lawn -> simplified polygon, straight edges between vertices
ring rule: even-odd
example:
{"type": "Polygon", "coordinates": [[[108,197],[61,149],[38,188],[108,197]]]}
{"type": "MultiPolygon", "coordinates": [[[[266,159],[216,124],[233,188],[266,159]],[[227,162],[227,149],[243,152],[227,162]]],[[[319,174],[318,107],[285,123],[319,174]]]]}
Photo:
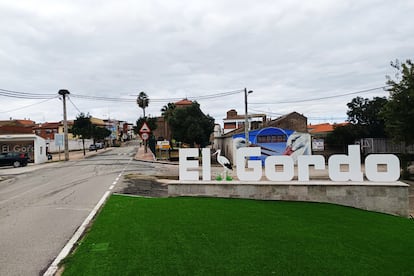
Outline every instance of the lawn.
{"type": "Polygon", "coordinates": [[[64,260],[64,275],[278,275],[282,274],[341,275],[414,275],[414,220],[330,204],[294,202],[207,198],[143,198],[114,195],[108,200],[92,227],[73,254],[64,260]]]}

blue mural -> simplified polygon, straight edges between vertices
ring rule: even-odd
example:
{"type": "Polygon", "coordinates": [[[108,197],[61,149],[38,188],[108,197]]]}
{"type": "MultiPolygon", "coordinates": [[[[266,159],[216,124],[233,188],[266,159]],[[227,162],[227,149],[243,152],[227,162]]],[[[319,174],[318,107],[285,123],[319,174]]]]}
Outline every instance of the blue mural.
{"type": "MultiPolygon", "coordinates": [[[[249,132],[249,146],[261,147],[261,151],[262,155],[259,157],[252,157],[251,160],[262,160],[262,165],[267,156],[278,155],[288,155],[292,157],[296,163],[297,156],[302,155],[307,155],[311,154],[311,141],[309,133],[302,133],[291,130],[273,127],[263,128],[264,129],[254,130],[249,132]]],[[[233,142],[235,149],[246,145],[244,132],[233,136],[233,142]]]]}

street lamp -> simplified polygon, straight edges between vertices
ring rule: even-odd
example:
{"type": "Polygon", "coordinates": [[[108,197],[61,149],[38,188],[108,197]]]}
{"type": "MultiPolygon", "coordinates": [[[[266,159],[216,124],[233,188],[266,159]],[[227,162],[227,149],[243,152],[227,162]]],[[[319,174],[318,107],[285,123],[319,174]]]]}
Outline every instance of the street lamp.
{"type": "Polygon", "coordinates": [[[244,90],[245,98],[245,137],[246,147],[248,147],[249,143],[249,135],[248,130],[249,132],[248,121],[248,115],[247,98],[248,94],[250,94],[254,92],[251,90],[247,91],[246,87],[244,90]]]}

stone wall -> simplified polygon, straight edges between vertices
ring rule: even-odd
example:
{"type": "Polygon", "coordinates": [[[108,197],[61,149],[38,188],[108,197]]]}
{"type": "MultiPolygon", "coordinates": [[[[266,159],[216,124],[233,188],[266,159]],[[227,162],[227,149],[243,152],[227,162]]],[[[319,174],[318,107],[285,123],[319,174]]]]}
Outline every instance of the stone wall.
{"type": "Polygon", "coordinates": [[[283,183],[266,181],[241,183],[240,181],[222,182],[224,181],[199,182],[175,181],[168,183],[168,192],[169,196],[199,196],[233,198],[242,198],[264,200],[308,201],[311,202],[322,202],[338,204],[367,210],[408,217],[409,202],[408,201],[408,185],[401,182],[384,183],[380,182],[340,182],[324,181],[315,181],[305,182],[292,181],[288,183],[283,183]]]}

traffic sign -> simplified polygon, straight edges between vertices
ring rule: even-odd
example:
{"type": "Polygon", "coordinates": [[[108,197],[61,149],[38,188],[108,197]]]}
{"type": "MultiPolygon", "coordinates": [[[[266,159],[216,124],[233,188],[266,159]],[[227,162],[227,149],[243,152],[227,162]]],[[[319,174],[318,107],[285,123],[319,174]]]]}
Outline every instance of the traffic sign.
{"type": "Polygon", "coordinates": [[[150,133],[151,131],[149,127],[146,122],[144,122],[140,130],[138,131],[141,133],[150,133]]]}
{"type": "Polygon", "coordinates": [[[143,132],[142,134],[141,132],[141,138],[144,140],[148,140],[149,138],[149,134],[147,132],[143,132]]]}
{"type": "Polygon", "coordinates": [[[64,134],[55,134],[54,137],[55,142],[55,146],[58,146],[59,147],[64,145],[64,134]]]}

